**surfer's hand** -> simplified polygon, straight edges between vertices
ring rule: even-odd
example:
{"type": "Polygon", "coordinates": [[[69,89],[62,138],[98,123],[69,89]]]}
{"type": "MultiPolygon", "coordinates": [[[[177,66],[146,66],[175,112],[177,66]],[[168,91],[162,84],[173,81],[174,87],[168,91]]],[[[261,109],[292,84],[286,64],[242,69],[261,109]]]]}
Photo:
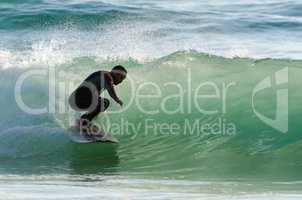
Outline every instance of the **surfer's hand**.
{"type": "Polygon", "coordinates": [[[119,99],[118,98],[117,103],[121,106],[123,106],[123,102],[119,99]]]}

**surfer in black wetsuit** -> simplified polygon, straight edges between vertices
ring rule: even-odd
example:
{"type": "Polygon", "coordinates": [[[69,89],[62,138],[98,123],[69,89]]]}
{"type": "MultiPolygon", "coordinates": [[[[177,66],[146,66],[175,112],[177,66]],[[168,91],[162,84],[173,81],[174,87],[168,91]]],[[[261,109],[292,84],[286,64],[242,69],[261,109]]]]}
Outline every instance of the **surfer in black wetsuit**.
{"type": "Polygon", "coordinates": [[[120,100],[115,91],[114,86],[119,84],[126,78],[127,70],[123,66],[119,65],[114,67],[111,71],[97,71],[88,76],[74,92],[70,95],[69,99],[69,103],[72,108],[77,111],[86,111],[86,113],[81,116],[80,122],[81,124],[86,123],[90,123],[100,112],[104,112],[109,106],[110,102],[108,99],[100,97],[101,92],[106,89],[111,97],[119,104],[122,106],[123,102],[120,100]]]}

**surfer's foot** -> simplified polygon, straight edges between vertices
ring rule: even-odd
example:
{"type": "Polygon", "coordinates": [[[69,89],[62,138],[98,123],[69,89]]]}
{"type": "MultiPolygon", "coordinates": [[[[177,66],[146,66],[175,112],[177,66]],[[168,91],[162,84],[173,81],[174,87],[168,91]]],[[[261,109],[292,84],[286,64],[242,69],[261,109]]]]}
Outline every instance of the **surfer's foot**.
{"type": "Polygon", "coordinates": [[[76,126],[81,132],[83,134],[86,136],[96,136],[100,135],[100,132],[98,126],[95,125],[88,120],[84,119],[79,119],[77,120],[76,121],[76,126]]]}
{"type": "Polygon", "coordinates": [[[85,119],[77,119],[76,122],[75,126],[79,129],[81,129],[89,127],[91,122],[85,119]]]}

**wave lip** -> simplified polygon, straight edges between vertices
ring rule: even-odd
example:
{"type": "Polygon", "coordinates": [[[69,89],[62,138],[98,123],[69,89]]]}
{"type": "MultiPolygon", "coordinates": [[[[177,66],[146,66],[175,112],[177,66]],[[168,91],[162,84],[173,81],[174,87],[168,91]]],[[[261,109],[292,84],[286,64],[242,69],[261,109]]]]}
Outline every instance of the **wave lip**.
{"type": "MultiPolygon", "coordinates": [[[[32,58],[30,53],[35,53],[35,46],[44,43],[50,43],[54,41],[60,44],[60,49],[57,53],[57,58],[62,54],[64,58],[85,56],[116,57],[121,58],[130,57],[140,60],[165,56],[177,51],[193,49],[202,52],[226,57],[279,58],[301,59],[301,21],[301,17],[292,6],[285,2],[273,3],[269,2],[262,4],[258,2],[248,3],[244,2],[236,3],[229,1],[218,3],[189,1],[182,5],[175,4],[169,1],[153,2],[135,1],[129,5],[114,1],[105,1],[105,3],[92,1],[77,2],[69,1],[62,3],[55,1],[50,2],[40,1],[26,1],[22,4],[18,1],[11,3],[16,6],[1,2],[3,15],[0,16],[0,37],[4,39],[0,43],[0,51],[8,52],[17,56],[8,59],[22,60],[25,54],[31,61],[35,59],[42,59],[37,56],[32,58]],[[167,21],[172,22],[167,25],[167,21]]],[[[301,3],[295,1],[295,6],[299,7],[301,3]]],[[[52,44],[42,48],[51,49],[52,44]]],[[[50,64],[58,59],[51,58],[50,64]]],[[[0,62],[4,59],[0,57],[0,62]]]]}

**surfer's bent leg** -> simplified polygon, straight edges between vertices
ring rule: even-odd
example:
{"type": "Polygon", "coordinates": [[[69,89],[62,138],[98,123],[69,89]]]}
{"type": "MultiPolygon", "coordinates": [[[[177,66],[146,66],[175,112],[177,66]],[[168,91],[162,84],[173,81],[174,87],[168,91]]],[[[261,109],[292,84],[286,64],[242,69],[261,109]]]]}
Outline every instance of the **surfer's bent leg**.
{"type": "Polygon", "coordinates": [[[90,111],[89,111],[81,116],[81,119],[88,120],[88,121],[92,121],[92,119],[96,117],[100,112],[104,112],[109,106],[110,105],[110,101],[108,99],[99,97],[98,100],[98,102],[96,106],[93,106],[93,109],[90,111]]]}
{"type": "Polygon", "coordinates": [[[72,109],[73,109],[76,111],[87,111],[93,102],[93,97],[92,92],[88,89],[90,88],[84,87],[80,87],[70,95],[69,99],[69,103],[72,109]]]}

